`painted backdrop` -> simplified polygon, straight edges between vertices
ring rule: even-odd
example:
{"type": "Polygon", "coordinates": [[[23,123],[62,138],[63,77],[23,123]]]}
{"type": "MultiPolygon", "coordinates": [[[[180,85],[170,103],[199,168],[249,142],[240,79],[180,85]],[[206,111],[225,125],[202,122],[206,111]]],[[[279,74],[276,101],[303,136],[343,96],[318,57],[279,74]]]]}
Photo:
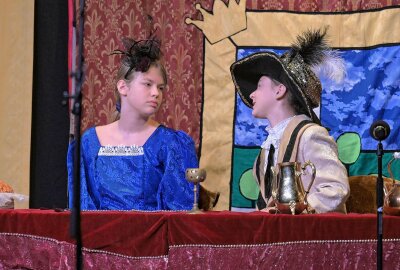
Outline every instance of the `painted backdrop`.
{"type": "MultiPolygon", "coordinates": [[[[208,176],[204,184],[208,189],[221,192],[221,197],[216,209],[243,210],[254,207],[254,196],[257,192],[250,178],[250,169],[259,146],[267,135],[264,130],[267,122],[253,119],[250,111],[235,94],[229,71],[230,64],[252,52],[263,50],[273,50],[279,53],[290,45],[298,33],[306,29],[328,25],[331,45],[341,51],[346,63],[348,76],[342,85],[333,85],[323,80],[322,106],[317,111],[324,125],[331,129],[330,133],[338,141],[340,157],[347,167],[350,175],[371,174],[376,172],[376,142],[371,139],[368,132],[369,127],[374,120],[385,119],[392,129],[391,135],[384,142],[384,148],[391,152],[400,150],[398,115],[400,94],[400,70],[395,68],[400,65],[400,16],[399,1],[326,1],[241,0],[238,4],[235,0],[196,1],[99,1],[87,0],[85,11],[84,49],[86,66],[86,79],[84,85],[82,131],[93,125],[105,124],[112,121],[115,111],[114,84],[117,56],[109,56],[110,52],[122,46],[120,40],[124,35],[141,39],[148,35],[147,14],[152,16],[163,44],[164,61],[169,77],[169,87],[163,104],[155,119],[170,127],[183,130],[191,135],[195,141],[200,158],[200,165],[207,169],[208,176]]],[[[400,179],[399,165],[393,164],[395,178],[400,179]]],[[[392,156],[388,152],[384,157],[384,167],[392,156]]]]}

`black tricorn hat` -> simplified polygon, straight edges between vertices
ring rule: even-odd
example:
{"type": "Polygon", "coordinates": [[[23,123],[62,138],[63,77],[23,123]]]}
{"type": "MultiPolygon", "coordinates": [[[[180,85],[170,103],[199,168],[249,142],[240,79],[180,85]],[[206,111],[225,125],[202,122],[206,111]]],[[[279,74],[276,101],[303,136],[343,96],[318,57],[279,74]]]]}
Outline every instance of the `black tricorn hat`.
{"type": "Polygon", "coordinates": [[[325,38],[327,29],[326,29],[313,31],[309,30],[297,37],[297,43],[293,44],[289,50],[280,56],[272,52],[261,52],[250,55],[232,64],[230,69],[235,87],[243,101],[246,105],[252,108],[252,101],[249,95],[256,90],[258,82],[261,76],[267,76],[278,81],[286,86],[295,98],[299,101],[301,105],[314,122],[319,123],[319,120],[313,111],[313,109],[319,106],[322,88],[320,80],[315,73],[322,70],[328,77],[337,81],[342,79],[345,73],[344,62],[340,56],[328,46],[325,38]]]}

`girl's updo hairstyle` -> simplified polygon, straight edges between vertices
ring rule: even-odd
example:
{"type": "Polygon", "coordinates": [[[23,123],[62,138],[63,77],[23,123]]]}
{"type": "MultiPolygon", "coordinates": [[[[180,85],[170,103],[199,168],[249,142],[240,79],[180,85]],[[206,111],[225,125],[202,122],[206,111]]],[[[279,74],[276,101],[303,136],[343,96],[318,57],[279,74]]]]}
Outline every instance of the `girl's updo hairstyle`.
{"type": "MultiPolygon", "coordinates": [[[[130,38],[123,37],[122,42],[124,46],[124,50],[119,49],[112,52],[111,55],[118,54],[123,55],[120,67],[117,74],[116,81],[123,79],[129,82],[134,78],[134,72],[147,72],[151,66],[154,66],[160,68],[163,78],[165,84],[167,84],[167,76],[166,71],[164,67],[160,61],[162,54],[160,47],[162,42],[153,35],[148,39],[136,41],[130,38]]],[[[119,113],[121,105],[120,96],[117,88],[116,91],[116,100],[117,98],[116,107],[119,113]]]]}

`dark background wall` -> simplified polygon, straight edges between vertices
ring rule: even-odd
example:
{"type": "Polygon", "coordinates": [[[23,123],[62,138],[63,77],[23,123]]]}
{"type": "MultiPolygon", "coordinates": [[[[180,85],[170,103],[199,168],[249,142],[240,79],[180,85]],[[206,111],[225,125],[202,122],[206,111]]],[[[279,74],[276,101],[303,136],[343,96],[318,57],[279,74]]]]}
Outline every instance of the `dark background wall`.
{"type": "Polygon", "coordinates": [[[30,208],[48,207],[46,208],[60,207],[67,207],[67,182],[66,155],[68,144],[69,123],[68,108],[62,105],[62,92],[68,90],[68,1],[62,0],[35,0],[34,47],[33,88],[33,97],[31,157],[30,208]]]}

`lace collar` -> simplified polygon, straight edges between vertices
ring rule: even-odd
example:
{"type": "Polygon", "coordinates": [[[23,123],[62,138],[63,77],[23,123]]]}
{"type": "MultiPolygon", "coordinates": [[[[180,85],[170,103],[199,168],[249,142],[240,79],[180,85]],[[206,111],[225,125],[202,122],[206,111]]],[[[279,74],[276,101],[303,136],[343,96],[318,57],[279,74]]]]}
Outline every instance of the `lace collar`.
{"type": "Polygon", "coordinates": [[[268,149],[272,143],[277,150],[279,148],[280,140],[282,136],[284,131],[289,123],[295,116],[292,116],[280,122],[275,126],[273,127],[267,126],[265,130],[268,132],[268,136],[266,140],[262,143],[261,148],[268,149]]]}
{"type": "Polygon", "coordinates": [[[142,146],[138,146],[134,145],[130,146],[125,146],[122,145],[118,146],[101,146],[98,153],[99,156],[137,156],[144,155],[144,151],[142,146]]]}

